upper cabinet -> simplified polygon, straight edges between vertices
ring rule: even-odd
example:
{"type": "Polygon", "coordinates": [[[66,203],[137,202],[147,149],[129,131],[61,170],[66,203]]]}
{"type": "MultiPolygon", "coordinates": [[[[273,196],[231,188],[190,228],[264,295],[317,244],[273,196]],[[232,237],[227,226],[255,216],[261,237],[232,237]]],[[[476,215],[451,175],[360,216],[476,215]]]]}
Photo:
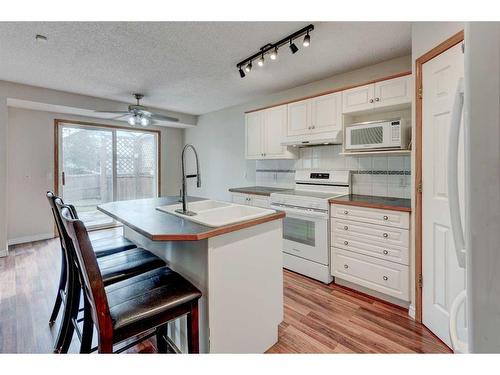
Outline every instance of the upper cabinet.
{"type": "Polygon", "coordinates": [[[324,95],[288,104],[288,117],[287,136],[292,137],[297,136],[340,131],[342,127],[341,124],[342,119],[341,104],[341,93],[331,93],[333,94],[324,95]]]}
{"type": "Polygon", "coordinates": [[[342,92],[342,111],[344,114],[348,113],[365,111],[380,108],[394,106],[411,103],[411,75],[386,80],[346,90],[342,92]]]}
{"type": "Polygon", "coordinates": [[[287,105],[278,106],[246,114],[246,159],[291,159],[296,158],[296,154],[288,150],[287,147],[281,145],[286,135],[287,117],[287,105]]]}

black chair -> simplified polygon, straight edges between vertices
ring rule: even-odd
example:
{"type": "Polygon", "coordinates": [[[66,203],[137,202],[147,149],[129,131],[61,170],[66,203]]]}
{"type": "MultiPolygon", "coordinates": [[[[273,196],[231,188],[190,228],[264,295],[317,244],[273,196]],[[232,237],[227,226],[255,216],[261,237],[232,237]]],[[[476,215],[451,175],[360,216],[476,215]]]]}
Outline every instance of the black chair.
{"type": "MultiPolygon", "coordinates": [[[[49,200],[60,236],[63,262],[61,277],[58,294],[60,301],[56,299],[57,311],[64,302],[64,311],[60,327],[58,332],[54,351],[58,353],[67,353],[75,328],[80,340],[82,335],[78,327],[78,316],[80,301],[81,285],[75,259],[73,245],[62,222],[58,205],[63,205],[62,199],[48,193],[47,197],[49,200]]],[[[118,238],[117,247],[111,247],[112,241],[96,241],[98,248],[103,251],[99,254],[95,254],[103,276],[104,283],[108,285],[151,270],[164,266],[165,262],[145,249],[135,247],[131,248],[126,240],[118,238]]],[[[77,217],[76,209],[72,206],[68,205],[73,217],[77,217]]]]}
{"type": "Polygon", "coordinates": [[[56,202],[65,229],[72,241],[74,251],[73,255],[82,280],[85,308],[82,344],[83,352],[90,352],[94,324],[98,334],[98,353],[113,353],[113,345],[152,331],[156,333],[159,352],[166,352],[167,345],[163,338],[168,322],[187,314],[188,349],[190,353],[199,353],[198,322],[198,301],[201,296],[201,292],[182,276],[167,267],[162,267],[106,286],[94,251],[85,226],[80,220],[74,219],[69,206],[56,202]]]}
{"type": "MultiPolygon", "coordinates": [[[[49,191],[45,194],[48,200],[53,214],[60,241],[62,254],[61,270],[60,274],[59,285],[53,309],[49,320],[49,324],[52,325],[55,321],[59,312],[65,291],[66,287],[67,272],[67,262],[64,249],[64,243],[59,221],[57,217],[56,209],[54,201],[57,197],[53,192],[49,191]]],[[[123,251],[135,248],[135,244],[122,236],[115,238],[105,238],[92,241],[97,257],[99,257],[114,254],[123,251]]],[[[73,214],[77,215],[75,209],[73,214]]]]}

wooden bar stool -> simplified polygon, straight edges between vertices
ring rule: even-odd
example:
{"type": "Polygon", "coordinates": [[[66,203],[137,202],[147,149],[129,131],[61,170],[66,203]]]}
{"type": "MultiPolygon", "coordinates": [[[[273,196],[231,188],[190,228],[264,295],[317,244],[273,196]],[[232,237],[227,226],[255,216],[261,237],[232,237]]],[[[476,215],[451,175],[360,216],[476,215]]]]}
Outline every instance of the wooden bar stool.
{"type": "MultiPolygon", "coordinates": [[[[63,316],[55,344],[55,353],[67,353],[75,330],[80,340],[82,335],[78,326],[78,318],[81,289],[81,278],[78,272],[75,252],[71,238],[67,234],[60,215],[60,207],[64,205],[61,199],[54,196],[48,196],[54,215],[61,239],[61,246],[65,263],[65,285],[59,291],[59,295],[64,305],[63,316]]],[[[98,260],[105,286],[154,269],[165,266],[165,262],[145,249],[135,247],[126,249],[122,249],[118,252],[112,249],[109,242],[101,247],[102,242],[97,242],[101,249],[107,248],[108,254],[99,256],[98,260]]],[[[72,215],[77,215],[74,206],[68,205],[72,215]]]]}
{"type": "MultiPolygon", "coordinates": [[[[69,207],[64,205],[58,205],[64,227],[72,241],[76,256],[77,267],[80,271],[83,284],[85,307],[84,336],[81,344],[90,351],[89,337],[88,333],[92,331],[92,324],[96,327],[98,335],[98,353],[113,353],[113,345],[145,333],[151,330],[157,332],[157,338],[162,337],[168,322],[187,314],[188,349],[189,353],[199,353],[198,320],[198,301],[201,296],[201,292],[182,276],[167,267],[162,267],[105,287],[102,275],[85,226],[82,221],[73,218],[69,207]]],[[[163,352],[167,346],[163,343],[158,343],[158,350],[163,352]]]]}
{"type": "MultiPolygon", "coordinates": [[[[55,204],[55,199],[61,199],[49,190],[46,194],[48,200],[53,214],[60,241],[62,258],[61,256],[61,269],[59,283],[55,301],[49,321],[50,326],[54,323],[58,315],[66,288],[67,274],[68,274],[67,263],[68,263],[64,248],[64,241],[60,226],[60,220],[58,219],[55,204]]],[[[109,255],[131,249],[136,248],[136,245],[122,236],[123,237],[104,239],[100,239],[92,241],[97,257],[109,255]]],[[[77,211],[73,208],[75,216],[77,211]]]]}

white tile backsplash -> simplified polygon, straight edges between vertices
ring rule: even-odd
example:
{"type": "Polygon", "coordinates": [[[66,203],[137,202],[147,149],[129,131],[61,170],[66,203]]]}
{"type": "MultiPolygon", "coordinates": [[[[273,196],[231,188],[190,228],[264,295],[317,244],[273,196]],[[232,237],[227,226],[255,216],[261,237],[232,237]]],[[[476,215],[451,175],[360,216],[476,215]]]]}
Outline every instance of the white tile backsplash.
{"type": "MultiPolygon", "coordinates": [[[[396,156],[387,155],[365,156],[341,156],[342,145],[326,145],[322,146],[300,148],[298,160],[257,160],[256,169],[290,170],[301,169],[329,169],[346,170],[366,172],[374,171],[378,172],[403,171],[409,172],[411,167],[410,155],[396,156]]],[[[410,188],[411,180],[410,175],[406,174],[352,173],[352,192],[356,194],[410,198],[410,188]]],[[[256,172],[257,185],[284,187],[292,188],[294,184],[294,174],[279,172],[256,172]]]]}

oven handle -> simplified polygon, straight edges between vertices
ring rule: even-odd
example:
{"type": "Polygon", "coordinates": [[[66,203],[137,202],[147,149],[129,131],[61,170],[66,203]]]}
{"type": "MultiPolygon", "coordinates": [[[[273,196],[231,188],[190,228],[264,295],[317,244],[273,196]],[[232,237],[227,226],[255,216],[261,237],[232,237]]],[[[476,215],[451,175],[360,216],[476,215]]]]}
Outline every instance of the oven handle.
{"type": "Polygon", "coordinates": [[[327,211],[319,212],[321,211],[302,209],[298,209],[279,205],[275,204],[270,204],[271,208],[278,210],[283,211],[288,214],[292,214],[310,218],[312,217],[328,219],[328,213],[327,211]]]}

